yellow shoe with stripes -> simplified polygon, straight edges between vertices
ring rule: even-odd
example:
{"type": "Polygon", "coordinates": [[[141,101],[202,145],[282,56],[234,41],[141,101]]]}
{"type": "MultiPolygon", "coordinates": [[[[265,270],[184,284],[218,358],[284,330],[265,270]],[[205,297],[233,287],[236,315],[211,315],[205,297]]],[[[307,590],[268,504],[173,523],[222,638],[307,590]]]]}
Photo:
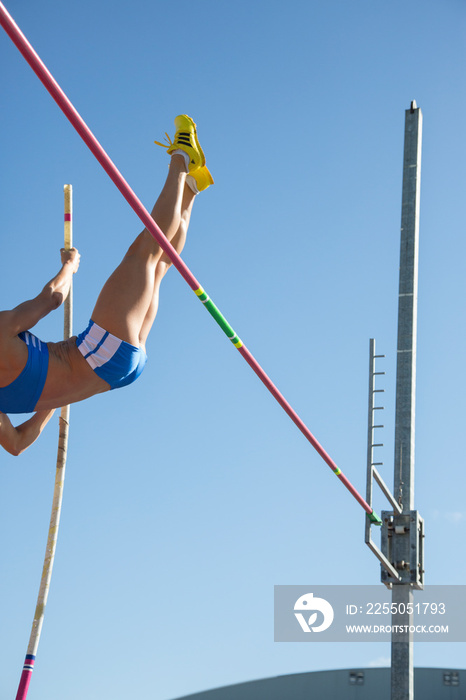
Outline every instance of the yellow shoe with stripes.
{"type": "Polygon", "coordinates": [[[215,183],[212,176],[206,165],[203,166],[191,171],[190,172],[187,177],[187,183],[195,193],[201,192],[206,189],[211,185],[215,183]]]}
{"type": "Polygon", "coordinates": [[[181,150],[187,154],[189,158],[189,170],[190,174],[194,170],[205,167],[205,157],[198,140],[196,125],[194,121],[187,115],[178,115],[175,119],[176,132],[173,143],[167,133],[167,145],[154,140],[154,143],[167,149],[167,153],[170,154],[177,150],[181,150]]]}

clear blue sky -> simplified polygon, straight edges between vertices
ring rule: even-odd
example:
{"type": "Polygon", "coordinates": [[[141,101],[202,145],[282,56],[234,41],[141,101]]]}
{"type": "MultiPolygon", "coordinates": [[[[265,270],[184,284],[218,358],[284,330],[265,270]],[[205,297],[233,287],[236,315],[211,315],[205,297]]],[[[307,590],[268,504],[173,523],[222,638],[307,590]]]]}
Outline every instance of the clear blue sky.
{"type": "MultiPolygon", "coordinates": [[[[192,114],[216,184],[198,200],[183,258],[261,364],[354,485],[365,493],[368,346],[375,336],[385,372],[383,475],[392,484],[396,327],[404,113],[414,98],[424,115],[419,294],[416,477],[416,506],[426,522],[426,582],[466,584],[464,443],[465,143],[464,137],[466,8],[461,0],[321,1],[198,3],[139,0],[66,3],[9,0],[5,5],[141,200],[150,208],[164,180],[168,158],[153,142],[172,130],[175,115],[192,114]]],[[[275,675],[314,670],[388,664],[389,645],[273,643],[273,588],[275,584],[378,584],[379,565],[364,543],[364,513],[284,414],[174,270],[163,285],[160,313],[149,342],[149,363],[137,385],[72,406],[70,445],[58,550],[43,631],[29,695],[31,700],[147,697],[163,700],[213,687],[275,675]]],[[[83,257],[75,283],[75,332],[86,326],[98,290],[142,226],[5,34],[0,34],[1,100],[0,305],[6,309],[34,295],[57,270],[63,234],[63,184],[74,185],[74,240],[83,257]]],[[[14,698],[30,631],[43,559],[54,481],[58,420],[56,416],[39,442],[19,459],[1,454],[0,526],[2,547],[0,626],[0,697],[14,698]]],[[[419,644],[414,651],[416,666],[464,667],[464,644],[419,644]]],[[[46,341],[61,339],[61,310],[39,324],[35,332],[46,341]]]]}

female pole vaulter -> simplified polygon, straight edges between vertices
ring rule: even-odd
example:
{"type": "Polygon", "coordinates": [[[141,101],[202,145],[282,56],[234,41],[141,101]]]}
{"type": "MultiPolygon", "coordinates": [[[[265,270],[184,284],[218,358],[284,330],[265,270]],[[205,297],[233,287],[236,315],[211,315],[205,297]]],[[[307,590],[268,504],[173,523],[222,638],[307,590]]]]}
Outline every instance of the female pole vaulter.
{"type": "MultiPolygon", "coordinates": [[[[143,371],[147,359],[145,344],[158,310],[160,284],[171,264],[170,260],[150,233],[145,228],[131,245],[121,263],[106,282],[97,300],[88,326],[84,332],[67,340],[55,343],[42,341],[29,331],[38,321],[60,306],[69,292],[72,276],[78,271],[80,256],[76,249],[61,250],[62,267],[56,276],[48,282],[38,296],[12,309],[0,312],[0,445],[12,455],[19,455],[37,439],[57,408],[86,399],[100,393],[125,386],[135,381],[143,371]],[[7,414],[31,413],[35,415],[14,428],[7,414]]],[[[167,150],[171,157],[167,179],[151,215],[177,252],[181,253],[184,246],[194,201],[196,194],[214,183],[205,163],[205,157],[198,140],[196,125],[186,114],[175,118],[176,135],[167,150]]]]}

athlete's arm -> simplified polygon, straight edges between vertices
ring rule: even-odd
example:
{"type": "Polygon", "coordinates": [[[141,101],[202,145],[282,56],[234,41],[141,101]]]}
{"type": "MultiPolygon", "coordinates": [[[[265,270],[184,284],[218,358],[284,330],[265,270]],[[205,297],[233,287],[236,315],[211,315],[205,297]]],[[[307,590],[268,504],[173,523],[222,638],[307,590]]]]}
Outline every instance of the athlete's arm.
{"type": "Polygon", "coordinates": [[[69,292],[73,275],[79,267],[80,256],[77,249],[73,248],[68,251],[61,249],[62,266],[57,275],[46,284],[38,296],[19,305],[12,310],[0,312],[0,333],[12,337],[23,331],[29,330],[40,320],[63,303],[69,292]]]}
{"type": "Polygon", "coordinates": [[[0,445],[8,452],[14,456],[18,456],[23,452],[34,442],[35,442],[54,413],[54,410],[42,410],[37,412],[28,420],[16,427],[13,426],[9,418],[6,414],[0,412],[0,445]]]}

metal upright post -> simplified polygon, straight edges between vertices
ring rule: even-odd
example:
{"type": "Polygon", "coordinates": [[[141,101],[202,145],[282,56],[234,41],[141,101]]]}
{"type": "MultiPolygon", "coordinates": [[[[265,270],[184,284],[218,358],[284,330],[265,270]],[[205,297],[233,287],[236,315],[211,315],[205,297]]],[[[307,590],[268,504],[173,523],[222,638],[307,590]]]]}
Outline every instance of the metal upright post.
{"type": "MultiPolygon", "coordinates": [[[[412,622],[412,614],[406,605],[413,602],[413,588],[422,588],[422,564],[419,559],[419,533],[423,529],[414,506],[415,391],[416,383],[416,350],[419,218],[422,121],[422,112],[413,101],[405,114],[405,121],[399,288],[396,396],[394,478],[394,495],[403,510],[400,515],[394,513],[391,525],[391,546],[393,562],[402,580],[392,582],[392,603],[396,604],[397,613],[392,616],[392,625],[408,629],[412,622]],[[413,541],[417,555],[413,561],[413,541]]],[[[414,700],[412,635],[408,631],[402,636],[392,633],[391,674],[391,700],[414,700]]]]}

